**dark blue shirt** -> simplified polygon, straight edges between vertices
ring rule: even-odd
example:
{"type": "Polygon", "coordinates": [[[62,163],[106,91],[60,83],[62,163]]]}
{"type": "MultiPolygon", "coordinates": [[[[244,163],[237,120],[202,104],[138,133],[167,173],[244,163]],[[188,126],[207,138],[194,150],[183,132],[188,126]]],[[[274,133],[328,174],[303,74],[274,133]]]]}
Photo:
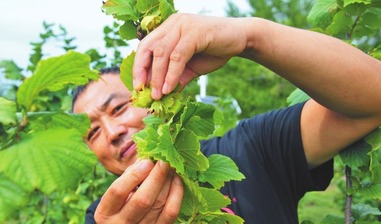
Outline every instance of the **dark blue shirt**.
{"type": "MultiPolygon", "coordinates": [[[[307,191],[322,190],[328,186],[333,174],[333,164],[332,160],[312,170],[308,168],[301,140],[300,117],[303,104],[299,104],[294,106],[262,114],[249,119],[242,120],[237,126],[222,137],[212,139],[201,142],[201,147],[204,155],[222,154],[232,158],[246,178],[242,181],[233,181],[228,183],[221,189],[222,193],[230,197],[232,203],[228,209],[240,216],[249,224],[258,224],[298,223],[297,206],[299,201],[307,191]]],[[[87,210],[86,223],[93,223],[93,216],[98,200],[87,210]]]]}

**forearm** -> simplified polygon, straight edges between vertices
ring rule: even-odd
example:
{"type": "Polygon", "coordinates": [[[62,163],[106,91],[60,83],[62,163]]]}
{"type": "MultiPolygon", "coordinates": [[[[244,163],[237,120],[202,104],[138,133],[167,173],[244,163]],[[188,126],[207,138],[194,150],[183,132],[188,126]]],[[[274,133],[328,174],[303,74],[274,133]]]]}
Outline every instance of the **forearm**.
{"type": "Polygon", "coordinates": [[[265,20],[255,18],[245,25],[245,29],[247,33],[247,48],[241,55],[262,64],[293,83],[303,90],[320,103],[338,112],[348,115],[357,117],[370,116],[376,116],[380,117],[381,107],[381,93],[379,89],[381,85],[381,62],[365,54],[359,50],[340,40],[314,32],[292,28],[278,24],[265,20]]]}

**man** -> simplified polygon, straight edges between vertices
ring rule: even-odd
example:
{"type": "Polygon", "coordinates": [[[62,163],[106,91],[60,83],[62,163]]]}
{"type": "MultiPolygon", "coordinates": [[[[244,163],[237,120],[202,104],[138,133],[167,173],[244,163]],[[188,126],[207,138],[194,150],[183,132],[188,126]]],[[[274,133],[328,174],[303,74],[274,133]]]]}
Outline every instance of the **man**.
{"type": "MultiPolygon", "coordinates": [[[[297,223],[297,202],[307,191],[324,189],[329,183],[332,173],[332,158],[343,149],[363,137],[381,124],[381,93],[377,90],[381,84],[381,62],[339,40],[318,33],[292,28],[259,18],[221,18],[184,14],[174,14],[141,41],[138,47],[134,63],[134,87],[139,90],[144,84],[153,87],[152,97],[157,100],[164,94],[170,93],[179,83],[183,86],[197,76],[211,72],[223,66],[231,57],[240,56],[261,64],[292,82],[313,98],[305,103],[246,119],[223,137],[202,142],[202,150],[206,155],[221,153],[232,158],[246,177],[242,182],[229,182],[221,191],[234,200],[230,208],[248,223],[297,223]]],[[[87,141],[105,167],[120,177],[110,186],[97,207],[95,216],[98,223],[171,223],[175,220],[180,208],[182,193],[181,181],[166,164],[159,162],[154,165],[148,161],[135,161],[135,147],[131,140],[131,135],[142,128],[140,121],[145,115],[141,109],[131,108],[128,102],[129,90],[123,90],[120,81],[112,74],[103,75],[105,82],[92,83],[78,96],[74,106],[74,112],[84,112],[90,114],[92,125],[87,141]]]]}

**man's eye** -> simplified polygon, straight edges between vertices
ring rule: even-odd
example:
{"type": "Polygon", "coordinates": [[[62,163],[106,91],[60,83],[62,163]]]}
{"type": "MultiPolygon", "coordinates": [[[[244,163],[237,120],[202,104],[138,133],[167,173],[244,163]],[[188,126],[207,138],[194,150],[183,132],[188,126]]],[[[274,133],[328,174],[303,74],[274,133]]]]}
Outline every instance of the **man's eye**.
{"type": "Polygon", "coordinates": [[[88,134],[87,139],[88,141],[91,140],[92,137],[96,134],[99,129],[99,127],[94,127],[96,128],[91,129],[88,134]]]}
{"type": "Polygon", "coordinates": [[[121,104],[117,106],[113,109],[112,113],[115,114],[122,110],[122,108],[123,110],[126,105],[127,107],[127,103],[122,103],[124,104],[121,104]]]}

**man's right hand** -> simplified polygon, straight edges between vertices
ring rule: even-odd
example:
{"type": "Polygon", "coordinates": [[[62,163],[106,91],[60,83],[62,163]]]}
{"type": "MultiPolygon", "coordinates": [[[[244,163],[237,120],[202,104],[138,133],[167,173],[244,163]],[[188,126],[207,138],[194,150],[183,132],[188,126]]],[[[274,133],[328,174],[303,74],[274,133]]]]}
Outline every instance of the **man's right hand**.
{"type": "Polygon", "coordinates": [[[148,160],[140,160],[126,169],[124,173],[119,178],[115,180],[105,193],[102,198],[95,212],[95,219],[97,223],[173,223],[177,218],[180,209],[183,196],[183,185],[180,177],[175,175],[169,164],[159,161],[155,164],[148,160]]]}

